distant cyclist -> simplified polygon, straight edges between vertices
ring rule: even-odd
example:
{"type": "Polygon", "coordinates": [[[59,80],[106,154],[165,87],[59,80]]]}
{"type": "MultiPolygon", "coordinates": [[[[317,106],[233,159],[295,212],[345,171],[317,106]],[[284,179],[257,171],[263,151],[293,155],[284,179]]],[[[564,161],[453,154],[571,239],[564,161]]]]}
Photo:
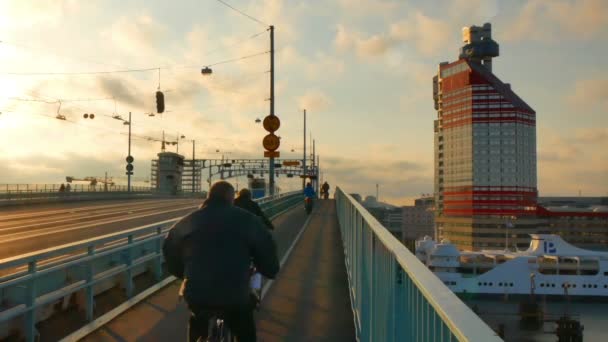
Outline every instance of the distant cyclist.
{"type": "Polygon", "coordinates": [[[314,198],[316,194],[314,189],[311,183],[309,182],[308,182],[304,190],[304,194],[306,198],[310,198],[312,199],[314,198]]]}
{"type": "Polygon", "coordinates": [[[244,188],[239,191],[238,197],[235,199],[234,204],[235,206],[243,209],[261,218],[266,225],[269,229],[274,230],[274,227],[272,223],[266,216],[263,212],[258,204],[252,199],[252,195],[250,189],[244,188]]]}
{"type": "Polygon", "coordinates": [[[322,196],[324,199],[328,199],[329,195],[330,185],[326,182],[325,181],[321,188],[321,192],[322,196]]]}
{"type": "Polygon", "coordinates": [[[182,219],[171,229],[163,247],[163,251],[170,273],[184,279],[182,286],[184,296],[191,312],[188,331],[189,341],[205,340],[208,333],[208,322],[217,312],[221,313],[228,327],[240,342],[256,341],[256,331],[250,294],[250,268],[252,260],[258,272],[269,278],[274,278],[279,270],[279,264],[276,252],[276,245],[269,231],[259,217],[233,206],[234,196],[234,188],[228,182],[220,181],[212,186],[202,207],[182,219]]]}

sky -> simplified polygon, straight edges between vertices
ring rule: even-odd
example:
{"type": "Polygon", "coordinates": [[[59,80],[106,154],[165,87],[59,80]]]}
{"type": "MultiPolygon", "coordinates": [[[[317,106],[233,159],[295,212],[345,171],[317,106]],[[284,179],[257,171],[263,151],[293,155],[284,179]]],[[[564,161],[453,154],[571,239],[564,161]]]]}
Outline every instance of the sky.
{"type": "MultiPolygon", "coordinates": [[[[500,56],[493,62],[493,71],[537,112],[538,187],[540,196],[565,195],[607,196],[608,192],[608,69],[604,60],[608,52],[608,1],[598,0],[452,0],[425,1],[421,0],[228,0],[230,4],[265,23],[275,25],[276,114],[281,120],[281,158],[299,158],[303,152],[303,109],[308,109],[308,135],[315,139],[324,180],[349,192],[374,195],[379,183],[381,201],[407,205],[422,193],[433,193],[433,119],[432,79],[440,62],[457,60],[462,27],[492,22],[493,38],[500,44],[500,56]]],[[[262,158],[264,129],[254,121],[269,113],[269,54],[265,54],[227,63],[216,63],[269,51],[267,27],[239,14],[214,0],[155,1],[1,0],[0,11],[0,183],[60,183],[67,176],[103,176],[105,171],[123,183],[128,128],[110,116],[133,114],[133,135],[160,138],[164,131],[169,141],[180,135],[196,140],[198,158],[262,158]],[[146,114],[154,111],[154,95],[159,86],[166,96],[166,113],[152,117],[146,114]],[[201,76],[200,68],[212,64],[213,75],[201,76]],[[83,119],[83,113],[95,113],[95,119],[83,119]],[[110,72],[133,69],[153,69],[135,72],[110,72]],[[59,112],[69,121],[54,119],[59,112]],[[105,72],[96,74],[74,75],[81,72],[105,72]]],[[[150,177],[150,162],[161,149],[158,142],[134,138],[135,179],[140,182],[150,177]]],[[[300,181],[278,178],[283,190],[296,189],[300,181]]],[[[190,159],[191,143],[183,140],[178,147],[190,159]]]]}

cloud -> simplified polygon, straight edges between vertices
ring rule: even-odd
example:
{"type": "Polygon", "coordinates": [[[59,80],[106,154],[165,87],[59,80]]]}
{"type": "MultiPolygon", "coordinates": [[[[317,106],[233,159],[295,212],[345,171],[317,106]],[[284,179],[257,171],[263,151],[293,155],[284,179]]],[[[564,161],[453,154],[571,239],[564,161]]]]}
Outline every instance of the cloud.
{"type": "Polygon", "coordinates": [[[597,78],[595,79],[589,79],[577,80],[572,91],[568,92],[571,94],[567,99],[570,103],[578,108],[588,108],[603,107],[608,110],[608,78],[597,78]]]}
{"type": "Polygon", "coordinates": [[[303,95],[297,98],[298,102],[299,108],[306,109],[312,111],[321,111],[327,109],[331,103],[330,98],[319,90],[309,90],[303,95]]]}
{"type": "Polygon", "coordinates": [[[156,49],[161,46],[161,42],[165,39],[167,32],[167,28],[158,22],[152,17],[146,14],[140,14],[135,16],[123,16],[118,19],[106,30],[101,32],[102,39],[111,41],[116,47],[129,54],[136,56],[157,55],[156,49]]]}
{"type": "Polygon", "coordinates": [[[444,21],[432,18],[423,14],[422,12],[418,11],[404,20],[392,24],[390,28],[390,36],[395,40],[401,42],[408,42],[414,45],[419,52],[425,56],[432,56],[437,54],[440,50],[444,49],[450,38],[450,25],[444,21]]]}
{"type": "Polygon", "coordinates": [[[608,162],[608,151],[605,147],[608,142],[608,129],[596,127],[588,128],[567,131],[563,133],[548,129],[539,130],[539,134],[538,155],[538,186],[540,194],[567,195],[572,195],[580,190],[591,196],[603,195],[608,187],[608,162]]]}
{"type": "Polygon", "coordinates": [[[114,97],[118,101],[133,107],[143,107],[144,103],[141,96],[134,91],[133,85],[129,85],[125,79],[121,79],[114,77],[102,77],[98,79],[99,88],[101,92],[105,95],[109,97],[114,97]]]}
{"type": "Polygon", "coordinates": [[[337,0],[337,4],[341,7],[341,10],[349,14],[357,16],[366,15],[386,15],[392,13],[399,8],[400,4],[396,1],[372,0],[337,0]]]}
{"type": "Polygon", "coordinates": [[[366,161],[351,158],[335,157],[322,158],[322,168],[326,178],[330,183],[340,187],[350,193],[375,194],[375,185],[379,183],[381,200],[396,204],[409,204],[412,198],[417,196],[421,193],[431,192],[433,188],[432,172],[428,171],[426,166],[409,160],[396,160],[372,158],[366,161]]]}
{"type": "Polygon", "coordinates": [[[608,2],[601,0],[580,0],[576,1],[564,0],[529,0],[522,8],[515,19],[507,27],[512,29],[503,31],[500,38],[509,41],[519,41],[523,40],[561,42],[565,39],[586,40],[605,37],[605,31],[608,27],[608,2]]]}
{"type": "Polygon", "coordinates": [[[392,23],[385,33],[370,35],[366,35],[349,29],[343,25],[337,26],[334,44],[338,51],[346,52],[352,50],[356,52],[358,56],[368,58],[382,56],[395,47],[404,44],[411,44],[422,56],[433,56],[443,49],[450,39],[450,26],[441,20],[435,19],[425,15],[421,11],[417,11],[405,19],[392,23]]]}
{"type": "Polygon", "coordinates": [[[594,128],[589,128],[577,129],[575,133],[575,141],[579,143],[586,144],[590,144],[596,146],[608,146],[608,128],[596,127],[594,128]]]}
{"type": "Polygon", "coordinates": [[[0,27],[5,27],[13,29],[17,27],[29,28],[35,25],[43,25],[56,26],[61,24],[62,19],[67,15],[74,15],[79,9],[80,1],[74,0],[18,0],[14,1],[4,1],[0,2],[0,27]]]}

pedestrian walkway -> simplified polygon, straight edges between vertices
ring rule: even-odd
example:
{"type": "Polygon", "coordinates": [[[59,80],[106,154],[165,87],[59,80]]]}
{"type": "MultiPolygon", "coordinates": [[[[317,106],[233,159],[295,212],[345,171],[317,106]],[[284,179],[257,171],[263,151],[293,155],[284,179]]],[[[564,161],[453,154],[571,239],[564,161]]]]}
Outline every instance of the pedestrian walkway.
{"type": "MultiPolygon", "coordinates": [[[[353,317],[350,305],[342,244],[340,237],[334,201],[317,201],[317,207],[310,218],[304,232],[283,266],[277,278],[264,297],[257,319],[259,341],[355,341],[353,317]]],[[[174,282],[131,308],[84,339],[84,341],[185,341],[188,313],[184,303],[179,303],[177,297],[179,282],[174,282]]],[[[280,254],[283,255],[306,219],[303,208],[298,207],[274,220],[280,254]]]]}
{"type": "Polygon", "coordinates": [[[258,316],[258,337],[262,341],[355,341],[355,332],[350,302],[344,257],[334,201],[325,200],[316,202],[317,207],[304,234],[285,264],[277,280],[270,289],[262,302],[262,309],[258,316]]]}

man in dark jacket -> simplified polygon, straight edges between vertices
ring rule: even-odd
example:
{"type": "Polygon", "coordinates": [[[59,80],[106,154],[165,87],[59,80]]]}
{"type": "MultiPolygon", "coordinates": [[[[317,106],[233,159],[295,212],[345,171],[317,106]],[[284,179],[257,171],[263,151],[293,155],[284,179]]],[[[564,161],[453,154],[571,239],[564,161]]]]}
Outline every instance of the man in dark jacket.
{"type": "Polygon", "coordinates": [[[252,200],[252,196],[250,190],[246,188],[244,188],[239,191],[239,196],[235,199],[234,204],[235,206],[243,209],[261,218],[265,224],[270,230],[274,230],[274,227],[272,223],[263,212],[258,204],[252,200]]]}
{"type": "Polygon", "coordinates": [[[183,294],[191,311],[188,334],[190,341],[195,341],[200,337],[207,338],[208,322],[214,312],[222,312],[227,325],[240,342],[256,341],[256,332],[251,303],[249,286],[250,268],[252,260],[258,272],[268,278],[274,278],[280,268],[277,256],[275,243],[270,233],[259,218],[239,208],[233,207],[234,189],[229,183],[222,181],[214,184],[211,188],[207,199],[201,208],[180,220],[172,229],[167,239],[178,236],[183,239],[184,281],[183,294]]]}

